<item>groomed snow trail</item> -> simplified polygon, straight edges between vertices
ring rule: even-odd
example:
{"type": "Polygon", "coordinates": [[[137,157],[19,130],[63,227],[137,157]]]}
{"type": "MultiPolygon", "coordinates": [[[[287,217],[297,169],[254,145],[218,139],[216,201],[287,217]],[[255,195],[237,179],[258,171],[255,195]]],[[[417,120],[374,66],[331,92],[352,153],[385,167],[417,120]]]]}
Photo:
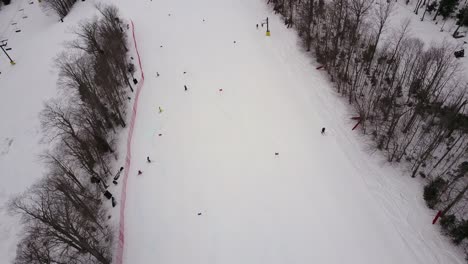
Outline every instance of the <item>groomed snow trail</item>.
{"type": "Polygon", "coordinates": [[[280,20],[271,14],[262,0],[206,0],[192,1],[174,0],[132,1],[116,0],[123,14],[133,19],[145,76],[145,88],[141,94],[133,141],[132,164],[128,181],[124,263],[196,264],[325,263],[464,263],[463,257],[430,224],[432,213],[422,203],[420,185],[409,178],[398,175],[398,171],[382,164],[378,158],[370,155],[349,121],[352,114],[334,93],[323,72],[316,71],[315,66],[299,50],[294,32],[286,29],[280,20]],[[270,17],[272,37],[265,37],[265,28],[255,28],[266,16],[270,17]],[[326,136],[319,133],[323,126],[327,128],[326,136]],[[145,162],[148,155],[153,163],[145,162]]]}

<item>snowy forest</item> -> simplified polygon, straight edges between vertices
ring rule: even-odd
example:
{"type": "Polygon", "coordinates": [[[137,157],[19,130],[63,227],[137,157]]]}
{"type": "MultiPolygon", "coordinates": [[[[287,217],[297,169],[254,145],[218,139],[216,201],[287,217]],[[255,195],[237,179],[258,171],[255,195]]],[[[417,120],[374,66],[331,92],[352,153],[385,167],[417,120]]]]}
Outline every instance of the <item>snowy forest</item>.
{"type": "MultiPolygon", "coordinates": [[[[401,27],[395,31],[390,30],[389,26],[391,14],[395,4],[393,1],[355,0],[268,0],[274,11],[282,16],[286,26],[296,29],[304,47],[325,69],[339,94],[343,96],[354,108],[360,120],[362,133],[372,138],[376,148],[382,151],[389,162],[402,163],[408,168],[410,177],[421,177],[426,183],[423,195],[428,206],[441,212],[441,226],[454,243],[462,246],[467,253],[468,217],[468,146],[467,81],[460,65],[454,54],[457,48],[447,43],[426,46],[421,39],[412,37],[409,31],[411,26],[408,21],[402,23],[401,27]],[[391,37],[382,37],[388,33],[391,37]]],[[[455,12],[454,5],[447,11],[447,0],[443,0],[438,3],[427,5],[423,12],[447,17],[455,12]]],[[[466,22],[466,6],[457,17],[462,25],[466,22]]],[[[419,6],[427,2],[418,1],[419,6]]],[[[454,34],[458,35],[459,26],[454,34]]]]}
{"type": "Polygon", "coordinates": [[[9,207],[11,212],[20,215],[25,228],[23,237],[17,248],[16,263],[111,263],[112,259],[111,249],[115,232],[108,222],[109,215],[106,209],[115,206],[116,200],[107,190],[108,178],[112,175],[110,165],[117,155],[114,144],[114,138],[119,127],[125,127],[125,110],[128,102],[127,97],[133,90],[128,80],[134,68],[127,60],[127,47],[126,28],[119,17],[117,8],[112,6],[99,6],[100,17],[82,22],[74,31],[76,39],[66,44],[66,50],[56,58],[55,65],[59,73],[59,97],[48,101],[40,115],[45,143],[49,145],[49,150],[40,157],[46,165],[47,171],[41,180],[21,195],[12,200],[9,207]]]}

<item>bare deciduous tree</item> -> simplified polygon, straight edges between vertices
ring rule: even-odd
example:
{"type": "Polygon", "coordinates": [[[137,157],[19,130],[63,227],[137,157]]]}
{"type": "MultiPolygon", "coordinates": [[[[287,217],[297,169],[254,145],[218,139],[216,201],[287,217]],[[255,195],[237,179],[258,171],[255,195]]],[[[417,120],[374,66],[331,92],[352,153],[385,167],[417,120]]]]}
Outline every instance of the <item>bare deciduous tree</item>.
{"type": "Polygon", "coordinates": [[[63,19],[70,11],[73,5],[76,1],[77,0],[44,0],[44,4],[48,9],[52,10],[58,14],[61,19],[63,19]]]}
{"type": "MultiPolygon", "coordinates": [[[[41,156],[48,168],[46,176],[21,196],[16,197],[10,204],[10,212],[19,214],[25,226],[25,234],[18,245],[15,263],[61,263],[84,264],[93,263],[110,264],[112,260],[111,250],[113,231],[106,222],[106,211],[102,200],[103,194],[110,199],[106,181],[110,175],[110,158],[114,155],[113,136],[118,125],[125,126],[125,85],[128,81],[127,70],[129,64],[127,58],[126,37],[115,7],[101,6],[100,10],[102,18],[82,23],[77,32],[78,39],[66,45],[70,50],[57,58],[56,65],[59,69],[59,84],[63,92],[60,98],[48,101],[40,115],[41,124],[44,132],[44,138],[51,146],[49,151],[41,156]]],[[[111,206],[115,206],[114,199],[111,206]]]]}

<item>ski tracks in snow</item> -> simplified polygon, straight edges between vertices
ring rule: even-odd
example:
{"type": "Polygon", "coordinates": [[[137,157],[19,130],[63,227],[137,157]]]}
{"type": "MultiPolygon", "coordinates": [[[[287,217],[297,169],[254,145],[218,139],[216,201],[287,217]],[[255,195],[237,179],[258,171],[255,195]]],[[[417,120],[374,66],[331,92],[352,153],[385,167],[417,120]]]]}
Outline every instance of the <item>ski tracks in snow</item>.
{"type": "MultiPolygon", "coordinates": [[[[158,70],[160,77],[150,76],[142,103],[152,110],[139,117],[140,133],[135,154],[152,157],[153,162],[136,182],[131,204],[140,208],[157,208],[161,210],[156,217],[150,213],[138,223],[152,221],[146,225],[160,225],[171,230],[154,229],[154,237],[139,233],[142,229],[134,225],[131,241],[151,245],[163,260],[171,260],[194,256],[192,263],[220,263],[223,255],[230,256],[221,246],[230,244],[226,237],[241,240],[246,233],[253,232],[252,241],[244,241],[257,246],[263,237],[269,237],[269,223],[258,224],[256,230],[243,230],[243,234],[237,236],[230,233],[242,226],[252,229],[255,225],[226,226],[233,223],[228,216],[244,221],[252,220],[249,215],[235,216],[236,212],[254,213],[262,219],[269,213],[274,224],[299,223],[306,228],[305,220],[314,219],[308,214],[303,214],[295,202],[317,198],[329,201],[330,206],[339,206],[338,202],[353,206],[358,205],[332,196],[341,190],[351,197],[354,186],[358,201],[366,208],[328,208],[319,202],[311,204],[306,210],[324,211],[325,217],[353,216],[353,210],[375,219],[369,230],[387,226],[399,236],[403,245],[390,245],[396,250],[394,259],[412,259],[420,263],[429,258],[435,263],[441,263],[433,249],[442,248],[444,254],[456,262],[456,256],[451,257],[443,241],[436,236],[425,237],[425,230],[435,228],[420,222],[420,213],[429,214],[410,179],[402,178],[387,179],[398,173],[382,172],[394,169],[384,164],[379,155],[364,153],[361,139],[351,131],[350,110],[342,98],[333,91],[325,75],[318,71],[302,53],[296,51],[298,41],[292,31],[286,34],[278,17],[270,17],[272,25],[272,37],[268,38],[252,24],[252,30],[226,32],[217,30],[215,25],[235,20],[235,16],[225,17],[213,15],[225,11],[222,1],[212,1],[213,17],[183,8],[167,8],[179,1],[148,1],[144,9],[158,8],[158,16],[168,10],[164,16],[154,21],[165,26],[142,42],[146,67],[154,76],[158,70]],[[336,171],[358,171],[349,175],[325,175],[331,178],[322,181],[320,171],[313,171],[307,160],[314,157],[326,162],[324,168],[333,165],[332,159],[339,161],[342,156],[349,162],[342,162],[345,169],[336,171]],[[255,198],[254,202],[265,215],[250,211],[249,201],[241,201],[242,195],[255,198]],[[270,67],[278,67],[277,73],[287,76],[282,80],[268,75],[274,72],[270,67]],[[246,56],[241,52],[254,54],[262,59],[242,61],[246,56]],[[305,172],[293,166],[298,165],[311,174],[308,178],[294,177],[305,172]],[[164,245],[153,245],[160,235],[165,238],[164,245]],[[178,248],[184,256],[163,250],[178,248]],[[409,248],[413,257],[404,256],[403,248],[409,248]],[[321,126],[328,128],[325,136],[320,135],[321,126]],[[301,125],[302,117],[314,125],[301,125]],[[286,208],[287,212],[275,212],[275,207],[286,208]],[[236,175],[232,172],[240,172],[251,177],[246,180],[244,175],[236,175]],[[273,206],[266,198],[274,199],[278,203],[273,206]],[[295,216],[305,216],[305,219],[288,219],[295,216]],[[153,201],[140,201],[149,195],[153,201]],[[295,142],[294,138],[303,138],[305,142],[295,142]],[[266,65],[274,61],[283,65],[266,65]],[[263,197],[252,195],[264,191],[263,197]],[[310,148],[318,153],[310,156],[310,148]],[[185,19],[186,23],[177,23],[181,19],[185,19]],[[204,46],[209,43],[212,51],[204,46]],[[192,242],[178,241],[182,238],[192,242]],[[214,38],[212,32],[219,32],[214,38]],[[158,107],[164,110],[158,114],[158,107]],[[224,196],[217,200],[216,195],[224,196]]],[[[358,233],[349,232],[343,241],[338,237],[316,243],[316,248],[323,248],[334,243],[343,244],[358,233]]],[[[277,247],[289,253],[298,252],[296,248],[270,240],[262,248],[277,247]]],[[[328,233],[309,226],[304,232],[315,230],[318,237],[328,238],[328,233]]],[[[292,239],[290,234],[279,232],[287,237],[286,241],[312,241],[306,236],[292,239]]],[[[362,217],[350,220],[358,228],[363,228],[362,217]]],[[[394,240],[387,229],[381,232],[383,239],[394,240]]],[[[138,255],[137,245],[132,245],[132,257],[142,260],[138,255]]],[[[359,252],[365,249],[357,247],[351,256],[360,260],[359,252]]],[[[271,249],[263,254],[273,258],[279,255],[271,249]]],[[[318,249],[314,256],[322,261],[325,254],[318,249]]],[[[284,253],[284,261],[298,256],[284,253]]],[[[153,32],[154,28],[143,23],[147,32],[153,32]]],[[[376,245],[375,249],[386,252],[382,247],[376,245]]],[[[333,260],[339,260],[337,256],[328,256],[333,260]]],[[[362,235],[361,239],[375,237],[362,235]]]]}

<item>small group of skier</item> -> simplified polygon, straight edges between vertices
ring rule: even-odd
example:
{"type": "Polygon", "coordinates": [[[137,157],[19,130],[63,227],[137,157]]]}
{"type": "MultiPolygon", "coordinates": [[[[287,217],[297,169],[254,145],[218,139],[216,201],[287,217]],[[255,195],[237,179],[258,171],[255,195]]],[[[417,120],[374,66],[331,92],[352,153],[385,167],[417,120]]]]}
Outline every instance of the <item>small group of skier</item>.
{"type": "MultiPolygon", "coordinates": [[[[117,180],[119,179],[120,175],[124,168],[122,166],[115,176],[113,182],[116,186],[117,184],[117,180]]],[[[112,204],[114,207],[116,203],[114,198],[107,190],[104,194],[108,199],[112,199],[112,204]]],[[[325,127],[322,127],[321,132],[322,135],[325,135],[325,127]]],[[[152,162],[149,156],[147,156],[147,163],[151,163],[152,162]]],[[[138,170],[136,174],[141,175],[144,173],[140,170],[138,170]]],[[[188,89],[187,85],[184,85],[184,91],[188,91],[188,89]]],[[[163,113],[163,109],[159,106],[159,113],[163,113]]],[[[135,85],[139,82],[135,79],[132,79],[135,85]]],[[[159,72],[156,72],[156,77],[160,76],[159,72]]],[[[279,156],[279,152],[275,152],[275,156],[279,156]]],[[[256,28],[259,29],[259,24],[256,24],[256,28]]],[[[200,212],[197,214],[199,216],[203,214],[200,212]]],[[[186,74],[185,70],[182,74],[186,74]]],[[[160,48],[164,47],[161,44],[160,48]]],[[[263,23],[261,23],[262,28],[263,27],[263,23]]],[[[236,40],[232,42],[236,43],[236,40]]],[[[205,21],[204,18],[203,21],[205,21]]],[[[222,89],[219,90],[222,91],[222,89]]],[[[158,135],[161,136],[161,134],[158,135]]]]}

